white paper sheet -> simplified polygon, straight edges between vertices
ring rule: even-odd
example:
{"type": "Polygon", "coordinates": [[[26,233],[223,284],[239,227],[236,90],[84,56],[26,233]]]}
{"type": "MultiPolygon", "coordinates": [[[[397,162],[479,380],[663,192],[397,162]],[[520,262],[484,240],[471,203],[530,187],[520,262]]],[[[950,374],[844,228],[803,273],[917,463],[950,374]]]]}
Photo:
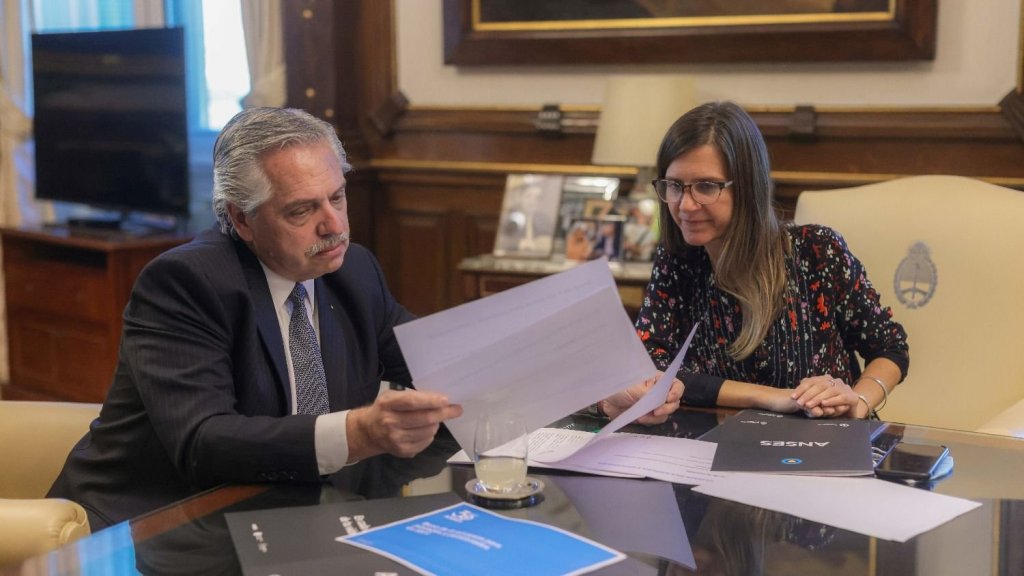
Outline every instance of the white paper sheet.
{"type": "Polygon", "coordinates": [[[636,475],[680,484],[695,485],[718,481],[730,473],[712,472],[710,468],[717,445],[713,443],[690,439],[634,434],[618,433],[582,449],[552,465],[562,469],[585,471],[602,474],[636,475]]]}
{"type": "MultiPolygon", "coordinates": [[[[603,427],[599,432],[589,437],[575,436],[571,442],[565,437],[557,437],[551,434],[547,435],[545,444],[531,448],[532,460],[549,464],[555,467],[560,467],[571,463],[564,461],[576,452],[595,444],[638,418],[660,406],[668,395],[673,381],[682,363],[697,328],[695,324],[677,355],[655,385],[637,402],[603,427]]],[[[601,448],[594,448],[593,457],[599,457],[601,448]]]]}
{"type": "Polygon", "coordinates": [[[980,506],[979,503],[873,478],[850,478],[734,473],[708,484],[695,487],[695,491],[708,495],[789,514],[854,532],[887,540],[904,542],[980,506]]]}
{"type": "MultiPolygon", "coordinates": [[[[542,428],[531,433],[529,447],[530,458],[528,464],[533,467],[552,468],[616,477],[637,478],[645,477],[681,484],[694,485],[717,481],[729,473],[710,472],[710,468],[717,444],[697,440],[637,434],[618,433],[589,446],[588,442],[594,438],[595,433],[553,428],[542,428]],[[557,463],[540,460],[557,454],[557,463]]],[[[463,450],[447,461],[454,464],[470,464],[471,460],[463,450]]]]}
{"type": "MultiPolygon", "coordinates": [[[[595,433],[555,428],[543,428],[529,433],[529,441],[528,454],[543,453],[552,450],[560,450],[564,444],[569,452],[575,451],[587,443],[593,437],[595,433]]],[[[642,474],[606,472],[581,468],[563,467],[557,467],[528,458],[528,466],[535,468],[559,469],[605,476],[628,478],[644,478],[642,474]]],[[[473,464],[472,460],[465,450],[461,450],[446,460],[450,464],[473,464]]]]}
{"type": "Polygon", "coordinates": [[[597,260],[573,268],[568,271],[396,327],[396,333],[417,388],[445,393],[451,401],[463,405],[463,416],[446,423],[460,446],[471,451],[475,422],[479,414],[487,412],[516,412],[523,416],[530,432],[656,374],[655,368],[623,308],[606,260],[597,260]]]}

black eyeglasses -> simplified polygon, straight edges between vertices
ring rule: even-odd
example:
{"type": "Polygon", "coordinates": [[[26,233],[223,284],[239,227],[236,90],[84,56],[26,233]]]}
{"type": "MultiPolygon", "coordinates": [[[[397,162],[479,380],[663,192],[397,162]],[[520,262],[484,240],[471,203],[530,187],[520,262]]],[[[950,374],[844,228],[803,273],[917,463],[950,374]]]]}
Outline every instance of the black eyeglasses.
{"type": "Polygon", "coordinates": [[[715,203],[719,198],[723,189],[731,186],[733,181],[720,182],[708,181],[699,181],[688,184],[684,184],[676,180],[660,179],[653,179],[652,184],[659,198],[666,203],[679,203],[688,189],[694,201],[701,205],[709,205],[715,203]]]}

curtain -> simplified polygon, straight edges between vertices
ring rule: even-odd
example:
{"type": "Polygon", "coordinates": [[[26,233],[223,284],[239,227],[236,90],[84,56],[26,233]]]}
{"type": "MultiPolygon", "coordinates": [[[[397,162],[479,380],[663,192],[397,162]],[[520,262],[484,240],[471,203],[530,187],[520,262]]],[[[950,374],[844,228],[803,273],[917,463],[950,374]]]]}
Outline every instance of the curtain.
{"type": "MultiPolygon", "coordinates": [[[[29,141],[31,134],[27,72],[24,59],[31,12],[27,0],[10,0],[0,3],[0,31],[2,35],[2,51],[0,55],[0,226],[15,226],[22,223],[23,215],[19,207],[19,199],[24,198],[27,204],[31,203],[33,184],[32,153],[29,141]]],[[[0,381],[5,382],[9,381],[9,367],[5,297],[2,269],[0,267],[0,381]]],[[[31,212],[30,217],[38,216],[31,212]]]]}
{"type": "Polygon", "coordinates": [[[241,2],[241,11],[246,50],[250,73],[251,87],[249,94],[242,99],[243,108],[262,106],[283,106],[286,102],[286,81],[283,44],[282,6],[280,0],[268,0],[264,2],[241,2]]]}
{"type": "Polygon", "coordinates": [[[165,22],[164,4],[164,0],[134,0],[134,27],[139,28],[156,28],[163,27],[165,22]]]}

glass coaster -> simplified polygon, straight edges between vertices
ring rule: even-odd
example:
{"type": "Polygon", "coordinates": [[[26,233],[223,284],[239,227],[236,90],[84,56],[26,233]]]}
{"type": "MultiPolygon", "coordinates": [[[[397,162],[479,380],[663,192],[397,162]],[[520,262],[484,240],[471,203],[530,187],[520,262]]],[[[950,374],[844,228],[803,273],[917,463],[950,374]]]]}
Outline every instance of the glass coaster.
{"type": "Polygon", "coordinates": [[[543,494],[544,484],[541,480],[528,476],[518,489],[507,493],[495,493],[486,491],[476,478],[469,480],[466,485],[467,494],[472,502],[485,507],[503,509],[523,508],[535,505],[543,501],[543,494]]]}

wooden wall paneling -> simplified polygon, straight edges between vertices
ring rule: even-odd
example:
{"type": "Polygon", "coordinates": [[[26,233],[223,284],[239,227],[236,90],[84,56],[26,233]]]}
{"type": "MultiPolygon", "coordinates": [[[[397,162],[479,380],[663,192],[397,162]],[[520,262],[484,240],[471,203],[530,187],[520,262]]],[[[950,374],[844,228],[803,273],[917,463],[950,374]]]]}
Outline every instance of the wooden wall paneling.
{"type": "Polygon", "coordinates": [[[409,171],[380,171],[382,200],[377,219],[381,224],[377,230],[376,241],[386,274],[399,301],[415,313],[425,314],[450,307],[462,301],[461,278],[457,270],[458,263],[468,256],[491,250],[504,187],[504,174],[467,174],[453,175],[445,173],[409,171]]]}
{"type": "Polygon", "coordinates": [[[333,28],[322,23],[333,21],[335,4],[330,0],[283,0],[281,8],[284,39],[286,47],[285,60],[287,71],[286,85],[287,91],[286,101],[288,106],[301,108],[319,117],[333,122],[337,113],[335,105],[337,80],[335,74],[324,74],[325,70],[333,70],[335,59],[341,56],[343,51],[332,42],[333,28]]]}
{"type": "MultiPolygon", "coordinates": [[[[570,129],[559,135],[543,134],[533,125],[540,107],[420,107],[401,96],[396,79],[393,0],[284,0],[288,3],[332,4],[332,19],[312,19],[318,41],[289,38],[289,57],[316,63],[307,68],[335,83],[335,121],[359,171],[351,176],[350,206],[360,205],[358,221],[372,220],[372,228],[358,232],[378,254],[395,292],[418,313],[431,312],[459,302],[460,282],[456,268],[462,257],[490,250],[501,201],[504,176],[510,172],[587,173],[615,175],[631,180],[635,169],[590,166],[590,157],[599,111],[595,106],[569,109],[570,129]],[[334,70],[333,78],[323,70],[334,70]]],[[[1012,122],[1019,114],[994,104],[991,108],[929,109],[895,108],[854,109],[798,107],[748,108],[766,137],[772,157],[778,197],[784,208],[791,209],[800,191],[858,185],[906,175],[940,173],[970,176],[1024,189],[1024,142],[1012,122]]]]}
{"type": "Polygon", "coordinates": [[[394,66],[393,5],[390,0],[368,2],[361,0],[282,0],[286,52],[288,105],[305,109],[333,123],[356,171],[348,175],[349,212],[354,240],[375,251],[376,205],[379,195],[375,174],[370,165],[373,142],[381,137],[372,128],[369,112],[376,109],[397,91],[394,66]]]}
{"type": "Polygon", "coordinates": [[[388,274],[396,298],[415,314],[423,315],[443,308],[445,303],[446,281],[444,271],[449,268],[445,250],[448,227],[444,215],[397,211],[391,217],[393,223],[388,234],[396,244],[394,250],[388,250],[388,266],[393,272],[388,274]]]}

